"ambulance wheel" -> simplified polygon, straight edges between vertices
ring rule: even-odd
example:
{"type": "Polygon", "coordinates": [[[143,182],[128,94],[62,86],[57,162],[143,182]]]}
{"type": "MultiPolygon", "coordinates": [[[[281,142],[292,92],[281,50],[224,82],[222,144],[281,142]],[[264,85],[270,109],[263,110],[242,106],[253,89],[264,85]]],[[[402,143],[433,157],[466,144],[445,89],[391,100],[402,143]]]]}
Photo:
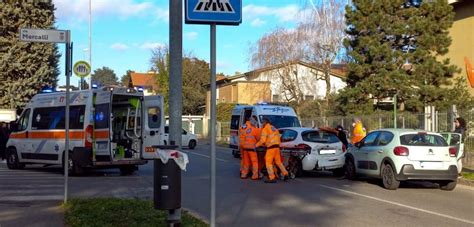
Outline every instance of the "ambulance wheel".
{"type": "Polygon", "coordinates": [[[9,148],[7,151],[7,167],[10,169],[23,169],[25,166],[25,164],[20,163],[19,160],[17,152],[15,148],[9,148]]]}
{"type": "MultiPolygon", "coordinates": [[[[80,175],[84,173],[84,169],[72,158],[73,154],[70,152],[68,156],[68,175],[75,176],[76,176],[80,175]]],[[[64,168],[64,160],[65,156],[63,153],[63,170],[64,168]]]]}
{"type": "Polygon", "coordinates": [[[189,141],[188,147],[190,148],[188,149],[194,149],[196,146],[196,140],[193,140],[189,141]]]}
{"type": "Polygon", "coordinates": [[[133,165],[129,165],[120,167],[119,168],[122,176],[128,175],[132,175],[134,172],[136,167],[133,165]]]}

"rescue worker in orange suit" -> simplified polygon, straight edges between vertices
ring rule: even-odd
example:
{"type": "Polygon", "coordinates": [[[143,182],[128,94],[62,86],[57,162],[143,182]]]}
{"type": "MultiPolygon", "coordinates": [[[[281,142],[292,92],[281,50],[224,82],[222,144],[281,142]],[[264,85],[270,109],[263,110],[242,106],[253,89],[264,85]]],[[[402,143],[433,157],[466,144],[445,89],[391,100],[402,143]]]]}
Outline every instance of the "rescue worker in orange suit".
{"type": "Polygon", "coordinates": [[[257,126],[257,122],[256,122],[255,118],[251,118],[250,124],[245,131],[244,143],[243,144],[243,151],[247,154],[249,158],[249,162],[244,162],[243,165],[244,163],[242,174],[246,176],[249,172],[247,171],[250,169],[250,165],[251,165],[252,175],[252,180],[257,180],[260,178],[259,174],[258,157],[257,159],[256,144],[260,138],[260,130],[257,126]]]}
{"type": "Polygon", "coordinates": [[[352,141],[351,139],[352,144],[354,144],[362,140],[366,135],[366,130],[363,126],[361,121],[360,118],[354,118],[353,126],[354,128],[352,134],[353,134],[352,141]]]}
{"type": "Polygon", "coordinates": [[[281,160],[280,147],[280,134],[278,130],[273,126],[271,124],[268,118],[263,118],[263,126],[261,134],[261,137],[259,141],[256,145],[257,147],[264,146],[267,148],[265,158],[265,162],[268,174],[268,178],[264,183],[276,183],[276,178],[275,171],[273,165],[274,161],[278,168],[281,172],[285,180],[289,179],[288,178],[288,173],[281,160]]]}
{"type": "Polygon", "coordinates": [[[241,179],[246,179],[248,175],[250,168],[250,162],[249,151],[245,149],[244,149],[246,138],[246,132],[251,126],[250,122],[247,117],[245,120],[245,124],[242,125],[239,131],[239,145],[241,156],[241,165],[240,167],[241,179]]]}

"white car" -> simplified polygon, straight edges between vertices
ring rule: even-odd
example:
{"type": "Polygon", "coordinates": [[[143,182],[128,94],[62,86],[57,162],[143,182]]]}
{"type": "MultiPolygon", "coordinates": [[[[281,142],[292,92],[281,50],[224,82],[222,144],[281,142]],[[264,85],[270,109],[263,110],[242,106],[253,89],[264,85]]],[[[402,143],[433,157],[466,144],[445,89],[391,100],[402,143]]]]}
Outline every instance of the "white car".
{"type": "MultiPolygon", "coordinates": [[[[196,147],[198,140],[196,136],[196,135],[186,131],[187,130],[182,129],[182,140],[181,144],[185,147],[186,146],[190,148],[188,149],[193,149],[196,147]]],[[[164,143],[165,145],[169,144],[169,126],[167,125],[165,126],[164,143]]]]}
{"type": "Polygon", "coordinates": [[[442,190],[452,190],[456,187],[458,174],[456,157],[457,153],[456,147],[450,147],[442,136],[438,133],[407,129],[380,129],[371,132],[361,141],[348,149],[346,156],[346,175],[348,179],[354,179],[358,175],[368,176],[382,179],[383,186],[388,189],[394,190],[399,187],[400,181],[413,180],[428,180],[439,184],[442,190]]]}
{"type": "Polygon", "coordinates": [[[292,155],[293,157],[298,156],[298,161],[295,173],[296,177],[302,176],[303,171],[311,171],[330,170],[336,175],[344,175],[344,168],[345,158],[344,153],[346,149],[335,134],[317,129],[300,127],[280,128],[282,153],[287,154],[291,153],[297,155],[292,155]]]}

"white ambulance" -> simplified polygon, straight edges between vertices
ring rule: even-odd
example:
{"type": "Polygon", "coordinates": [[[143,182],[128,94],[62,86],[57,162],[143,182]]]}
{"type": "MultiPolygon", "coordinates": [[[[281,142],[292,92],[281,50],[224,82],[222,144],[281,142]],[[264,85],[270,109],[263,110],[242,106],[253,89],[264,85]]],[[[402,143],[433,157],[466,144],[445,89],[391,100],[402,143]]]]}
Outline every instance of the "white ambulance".
{"type": "Polygon", "coordinates": [[[240,156],[239,145],[239,128],[244,124],[245,119],[250,119],[251,116],[256,116],[258,120],[258,126],[261,127],[262,125],[263,118],[268,118],[273,126],[277,128],[290,127],[301,127],[300,122],[293,108],[288,106],[272,105],[264,103],[253,105],[236,105],[233,110],[232,113],[230,131],[229,146],[232,150],[232,154],[237,158],[240,156]]]}
{"type": "MultiPolygon", "coordinates": [[[[152,146],[161,145],[164,131],[163,96],[144,96],[143,93],[129,88],[105,88],[101,89],[73,91],[70,95],[69,135],[70,139],[69,154],[69,172],[73,175],[82,173],[85,168],[119,168],[122,174],[131,174],[138,166],[147,163],[141,156],[145,151],[152,152],[152,146]]],[[[58,92],[35,95],[25,108],[14,127],[7,145],[7,166],[11,169],[21,169],[27,164],[64,164],[65,142],[65,92],[58,92]]]]}

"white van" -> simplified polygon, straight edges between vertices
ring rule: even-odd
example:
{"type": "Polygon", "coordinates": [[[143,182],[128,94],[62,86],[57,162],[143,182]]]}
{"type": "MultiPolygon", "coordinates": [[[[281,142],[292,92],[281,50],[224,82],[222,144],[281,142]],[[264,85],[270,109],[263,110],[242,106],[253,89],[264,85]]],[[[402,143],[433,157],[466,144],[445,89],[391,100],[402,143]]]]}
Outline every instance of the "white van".
{"type": "MultiPolygon", "coordinates": [[[[139,165],[144,164],[148,161],[142,159],[141,154],[154,145],[162,145],[162,136],[164,131],[163,96],[145,96],[141,93],[129,88],[104,88],[92,90],[74,91],[70,93],[70,115],[69,126],[70,130],[69,171],[72,175],[82,173],[85,168],[103,167],[108,168],[119,168],[123,174],[131,174],[139,165]]],[[[28,104],[15,124],[7,144],[7,164],[10,169],[21,169],[27,164],[64,164],[65,140],[65,92],[36,94],[28,104]]]]}
{"type": "Polygon", "coordinates": [[[277,128],[290,127],[301,127],[300,122],[295,112],[292,107],[286,106],[277,105],[261,104],[254,105],[236,105],[232,112],[230,131],[229,147],[232,149],[232,153],[237,159],[240,155],[239,146],[239,129],[244,122],[245,119],[250,119],[251,116],[255,115],[258,120],[258,126],[261,127],[263,118],[268,118],[273,126],[277,128]]]}

